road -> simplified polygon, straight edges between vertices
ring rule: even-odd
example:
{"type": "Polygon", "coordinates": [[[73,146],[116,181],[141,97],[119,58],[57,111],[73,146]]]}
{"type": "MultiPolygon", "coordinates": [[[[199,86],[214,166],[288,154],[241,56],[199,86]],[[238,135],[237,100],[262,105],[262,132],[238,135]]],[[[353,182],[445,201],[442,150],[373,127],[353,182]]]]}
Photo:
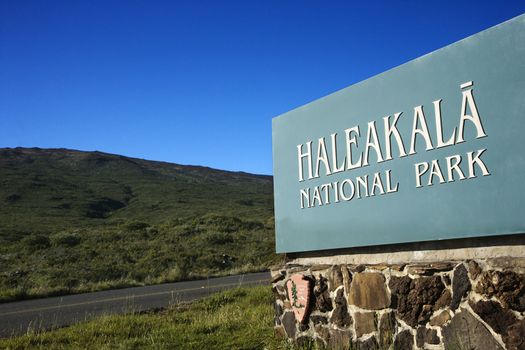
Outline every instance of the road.
{"type": "Polygon", "coordinates": [[[119,314],[142,311],[166,307],[173,304],[195,300],[209,295],[215,292],[241,286],[249,286],[265,284],[269,284],[270,276],[269,272],[265,272],[208,279],[129,288],[41,299],[14,302],[0,304],[0,338],[25,333],[30,329],[39,330],[65,326],[84,321],[106,314],[119,314]]]}

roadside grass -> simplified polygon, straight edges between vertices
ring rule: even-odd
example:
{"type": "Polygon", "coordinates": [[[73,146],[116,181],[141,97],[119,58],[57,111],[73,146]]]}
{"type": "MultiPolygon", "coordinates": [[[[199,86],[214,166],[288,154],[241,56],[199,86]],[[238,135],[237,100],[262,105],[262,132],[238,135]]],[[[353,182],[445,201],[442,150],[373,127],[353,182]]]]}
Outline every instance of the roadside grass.
{"type": "Polygon", "coordinates": [[[137,280],[129,278],[122,278],[115,280],[105,280],[97,282],[90,282],[84,283],[78,286],[66,288],[67,287],[36,287],[32,288],[20,287],[0,290],[0,303],[4,303],[25,300],[51,297],[87,293],[101,291],[143,286],[184,281],[199,280],[204,279],[263,272],[267,271],[269,267],[263,266],[255,266],[249,264],[236,268],[232,268],[221,271],[213,271],[207,274],[191,273],[184,278],[179,278],[168,271],[155,278],[148,277],[146,280],[137,280]]]}
{"type": "Polygon", "coordinates": [[[194,303],[175,305],[166,310],[153,313],[140,313],[125,315],[104,316],[97,319],[68,327],[44,332],[29,332],[25,335],[0,340],[0,349],[151,349],[293,349],[286,341],[276,339],[273,332],[274,314],[272,304],[273,299],[270,287],[266,286],[248,288],[240,288],[215,294],[194,303]]]}
{"type": "Polygon", "coordinates": [[[0,302],[5,302],[24,299],[72,294],[102,290],[154,284],[263,271],[269,266],[278,262],[281,257],[274,253],[274,232],[273,223],[213,214],[166,221],[157,225],[135,222],[131,224],[102,228],[80,229],[72,233],[62,232],[52,235],[49,243],[46,236],[31,235],[25,239],[0,245],[0,302]]]}

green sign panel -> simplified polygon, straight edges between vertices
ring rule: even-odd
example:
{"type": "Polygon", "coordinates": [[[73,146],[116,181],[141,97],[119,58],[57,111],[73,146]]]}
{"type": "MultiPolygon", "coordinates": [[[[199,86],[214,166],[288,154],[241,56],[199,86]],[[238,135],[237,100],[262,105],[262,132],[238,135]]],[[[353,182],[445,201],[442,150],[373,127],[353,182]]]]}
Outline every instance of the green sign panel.
{"type": "Polygon", "coordinates": [[[293,252],[481,236],[525,233],[525,14],[511,20],[277,117],[273,119],[273,143],[276,237],[277,252],[293,252]]]}

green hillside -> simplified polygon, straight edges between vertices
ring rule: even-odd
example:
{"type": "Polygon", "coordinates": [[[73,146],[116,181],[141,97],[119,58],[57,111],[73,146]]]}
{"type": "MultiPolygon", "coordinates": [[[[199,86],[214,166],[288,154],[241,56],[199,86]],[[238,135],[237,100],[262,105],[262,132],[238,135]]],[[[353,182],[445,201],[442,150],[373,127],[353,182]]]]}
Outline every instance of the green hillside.
{"type": "Polygon", "coordinates": [[[32,296],[85,291],[124,285],[154,283],[261,269],[275,260],[274,247],[272,177],[151,161],[97,152],[84,152],[64,149],[6,148],[0,151],[0,300],[32,296]]]}

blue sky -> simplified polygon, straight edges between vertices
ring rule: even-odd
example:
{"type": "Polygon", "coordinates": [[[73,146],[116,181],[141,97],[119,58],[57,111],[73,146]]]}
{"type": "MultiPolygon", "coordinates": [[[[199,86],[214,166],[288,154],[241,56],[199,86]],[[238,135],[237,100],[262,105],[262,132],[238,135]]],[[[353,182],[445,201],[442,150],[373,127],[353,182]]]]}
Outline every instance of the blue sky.
{"type": "Polygon", "coordinates": [[[148,159],[267,174],[272,174],[271,143],[271,118],[280,114],[516,16],[525,12],[525,1],[285,1],[123,1],[16,1],[0,0],[0,147],[61,147],[84,150],[97,150],[148,159]]]}

